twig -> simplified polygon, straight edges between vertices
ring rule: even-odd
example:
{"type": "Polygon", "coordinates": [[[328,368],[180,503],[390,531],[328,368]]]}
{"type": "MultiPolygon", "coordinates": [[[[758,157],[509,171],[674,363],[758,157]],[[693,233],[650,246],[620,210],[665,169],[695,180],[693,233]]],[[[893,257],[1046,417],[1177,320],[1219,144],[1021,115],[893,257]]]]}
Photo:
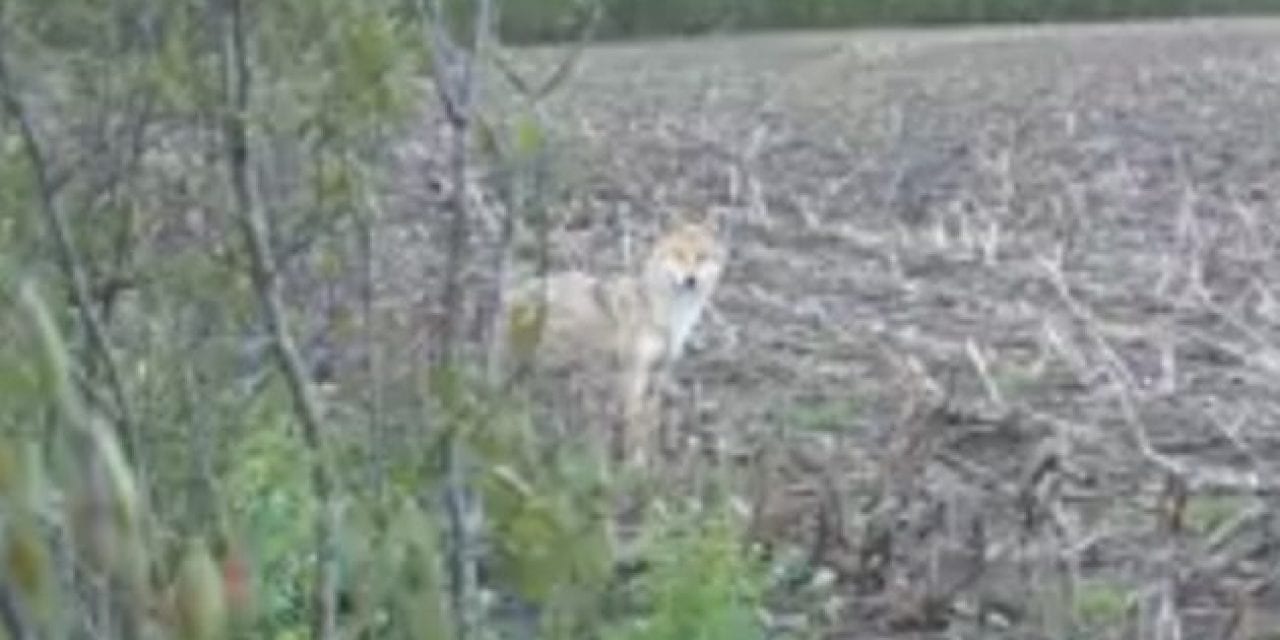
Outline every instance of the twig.
{"type": "Polygon", "coordinates": [[[264,312],[280,367],[287,381],[301,425],[303,439],[312,456],[311,471],[312,490],[319,505],[314,526],[318,553],[314,590],[315,605],[311,622],[311,636],[319,640],[336,638],[336,570],[333,547],[336,518],[331,501],[333,486],[325,461],[322,436],[322,419],[318,401],[292,334],[287,326],[278,273],[270,246],[266,218],[253,189],[246,126],[251,76],[245,42],[243,7],[240,0],[224,0],[221,24],[223,80],[228,109],[223,120],[227,165],[240,225],[249,251],[254,285],[264,312]]]}
{"type": "Polygon", "coordinates": [[[1257,505],[1239,513],[1234,517],[1207,534],[1204,545],[1206,552],[1218,556],[1207,564],[1222,567],[1229,562],[1221,557],[1226,555],[1226,547],[1252,526],[1265,526],[1272,513],[1266,505],[1257,505]]]}
{"type": "Polygon", "coordinates": [[[990,373],[986,360],[983,356],[977,343],[970,337],[966,342],[966,352],[987,393],[990,400],[998,407],[1003,408],[1006,404],[998,385],[990,373]]]}

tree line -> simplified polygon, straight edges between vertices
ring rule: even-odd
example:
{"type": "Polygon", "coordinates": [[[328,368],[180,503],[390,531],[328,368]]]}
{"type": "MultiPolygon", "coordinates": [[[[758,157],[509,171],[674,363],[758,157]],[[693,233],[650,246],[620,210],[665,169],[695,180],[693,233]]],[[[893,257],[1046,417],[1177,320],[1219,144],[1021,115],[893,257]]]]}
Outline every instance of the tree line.
{"type": "MultiPolygon", "coordinates": [[[[1006,22],[1083,21],[1135,18],[1261,13],[1280,10],[1280,0],[601,0],[602,12],[596,28],[597,37],[616,38],[705,33],[713,31],[855,27],[881,25],[922,25],[1006,22]]],[[[501,30],[506,41],[552,41],[569,37],[593,4],[585,0],[507,0],[502,6],[501,30]]]]}

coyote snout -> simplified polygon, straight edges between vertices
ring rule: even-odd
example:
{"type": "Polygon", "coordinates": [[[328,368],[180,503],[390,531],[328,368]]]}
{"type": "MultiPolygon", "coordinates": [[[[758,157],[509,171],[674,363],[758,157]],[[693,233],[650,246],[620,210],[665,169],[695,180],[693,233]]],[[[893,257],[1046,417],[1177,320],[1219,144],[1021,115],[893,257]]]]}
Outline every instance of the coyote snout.
{"type": "Polygon", "coordinates": [[[711,221],[679,223],[657,239],[639,273],[603,276],[578,271],[556,272],[537,282],[527,284],[516,291],[507,310],[508,337],[513,355],[545,365],[592,370],[603,366],[613,381],[611,396],[621,404],[622,426],[614,441],[614,456],[643,461],[657,417],[651,406],[655,382],[678,359],[718,283],[725,264],[726,252],[718,227],[711,221]]]}

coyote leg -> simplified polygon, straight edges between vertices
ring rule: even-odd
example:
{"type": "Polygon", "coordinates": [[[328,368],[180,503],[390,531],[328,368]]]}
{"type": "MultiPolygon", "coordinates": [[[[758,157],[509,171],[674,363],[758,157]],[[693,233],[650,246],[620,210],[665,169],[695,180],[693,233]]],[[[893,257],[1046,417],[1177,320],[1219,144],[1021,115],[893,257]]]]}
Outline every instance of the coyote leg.
{"type": "Polygon", "coordinates": [[[651,437],[655,430],[657,418],[652,396],[654,376],[657,371],[654,345],[642,345],[635,357],[624,370],[621,387],[622,399],[622,418],[615,453],[622,464],[643,467],[647,462],[651,437]]]}

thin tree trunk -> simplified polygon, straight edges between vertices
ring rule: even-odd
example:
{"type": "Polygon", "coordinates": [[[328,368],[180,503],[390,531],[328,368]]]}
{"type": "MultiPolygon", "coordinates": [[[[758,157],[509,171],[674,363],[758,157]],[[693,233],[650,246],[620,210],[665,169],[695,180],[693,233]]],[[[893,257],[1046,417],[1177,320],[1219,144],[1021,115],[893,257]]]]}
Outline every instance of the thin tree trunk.
{"type": "Polygon", "coordinates": [[[303,440],[311,455],[311,485],[318,507],[314,527],[317,549],[317,564],[313,594],[314,602],[311,621],[311,636],[319,640],[336,638],[336,569],[334,544],[336,516],[332,503],[333,481],[328,471],[323,443],[323,423],[318,400],[293,336],[286,323],[286,312],[278,273],[268,236],[268,222],[253,186],[246,125],[251,79],[246,45],[244,12],[241,0],[223,0],[221,24],[223,79],[227,105],[223,126],[229,175],[240,226],[249,251],[254,285],[270,332],[279,366],[285,376],[301,426],[303,440]]]}
{"type": "MultiPolygon", "coordinates": [[[[472,43],[469,52],[450,41],[444,21],[448,19],[439,0],[424,0],[429,42],[433,48],[435,62],[434,79],[451,131],[450,170],[450,215],[446,237],[448,243],[443,287],[439,304],[443,319],[434,343],[433,364],[441,371],[456,367],[460,341],[460,327],[465,316],[462,281],[469,253],[470,237],[470,215],[468,193],[469,142],[476,88],[475,70],[491,27],[492,0],[478,0],[472,43]]],[[[451,603],[456,621],[457,637],[461,640],[469,639],[480,624],[476,610],[477,573],[475,543],[479,509],[467,488],[468,467],[463,444],[450,434],[441,450],[446,479],[443,497],[451,542],[448,558],[451,603]]]]}

